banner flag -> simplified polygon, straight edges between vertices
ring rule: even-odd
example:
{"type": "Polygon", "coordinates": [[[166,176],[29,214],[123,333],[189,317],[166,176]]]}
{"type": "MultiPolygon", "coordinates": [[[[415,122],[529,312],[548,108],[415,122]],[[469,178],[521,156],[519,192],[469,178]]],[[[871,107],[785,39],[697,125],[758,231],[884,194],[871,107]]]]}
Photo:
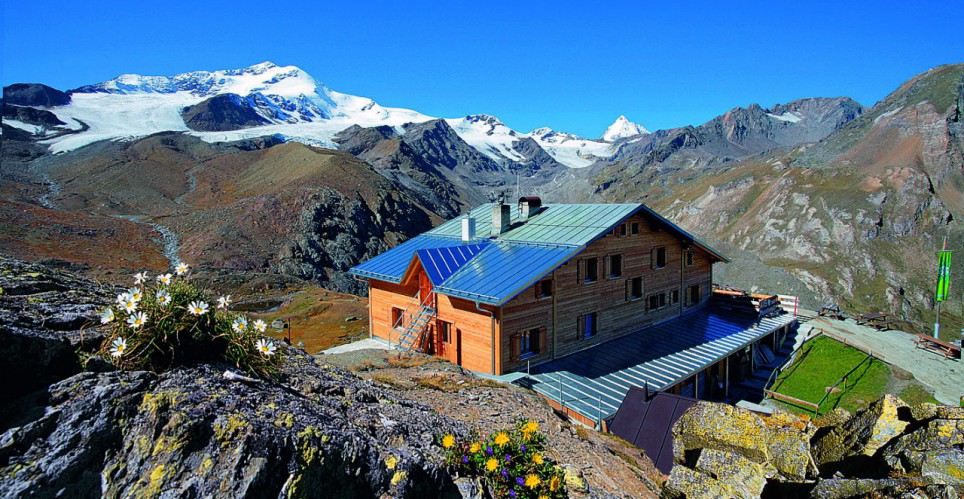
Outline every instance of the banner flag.
{"type": "Polygon", "coordinates": [[[951,256],[951,251],[939,251],[938,272],[938,276],[936,292],[936,301],[941,302],[947,299],[950,282],[951,256]]]}

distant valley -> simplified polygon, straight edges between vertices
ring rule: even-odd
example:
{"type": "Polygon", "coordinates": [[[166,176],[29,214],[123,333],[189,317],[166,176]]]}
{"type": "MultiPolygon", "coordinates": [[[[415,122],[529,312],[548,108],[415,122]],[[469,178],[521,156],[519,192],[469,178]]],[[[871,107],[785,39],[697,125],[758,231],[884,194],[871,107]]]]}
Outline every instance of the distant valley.
{"type": "MultiPolygon", "coordinates": [[[[892,310],[919,324],[932,319],[935,252],[946,238],[949,249],[962,248],[964,234],[957,220],[964,216],[964,64],[941,66],[913,78],[869,109],[846,97],[807,98],[765,108],[758,105],[736,108],[702,125],[650,132],[622,116],[596,140],[544,128],[521,134],[488,114],[441,119],[410,110],[381,107],[373,100],[332,91],[296,67],[263,63],[248,68],[157,77],[129,75],[65,92],[35,83],[4,87],[0,195],[0,248],[8,255],[29,260],[58,259],[107,270],[161,269],[175,256],[216,272],[271,273],[305,279],[338,291],[357,292],[362,288],[343,273],[347,268],[505,191],[539,196],[549,202],[644,202],[734,259],[717,268],[717,281],[801,296],[810,307],[832,299],[855,310],[892,310]]],[[[948,328],[959,328],[964,272],[953,274],[948,328]]]]}

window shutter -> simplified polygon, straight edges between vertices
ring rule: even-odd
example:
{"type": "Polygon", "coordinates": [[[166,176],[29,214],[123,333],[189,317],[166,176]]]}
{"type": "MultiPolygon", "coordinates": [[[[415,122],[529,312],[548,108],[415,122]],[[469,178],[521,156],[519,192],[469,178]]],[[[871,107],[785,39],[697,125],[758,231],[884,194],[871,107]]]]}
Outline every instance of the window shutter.
{"type": "Polygon", "coordinates": [[[546,328],[538,328],[538,353],[545,353],[546,351],[547,336],[547,332],[546,328]]]}
{"type": "Polygon", "coordinates": [[[651,269],[655,269],[656,267],[656,248],[652,248],[651,251],[651,258],[650,263],[651,269]]]}
{"type": "Polygon", "coordinates": [[[521,337],[519,334],[515,334],[510,337],[510,360],[515,361],[519,359],[521,355],[521,337]]]}
{"type": "Polygon", "coordinates": [[[576,339],[582,339],[583,337],[585,326],[585,315],[580,315],[577,320],[577,332],[576,339]]]}
{"type": "Polygon", "coordinates": [[[584,259],[580,259],[577,263],[577,281],[580,285],[584,282],[585,268],[586,263],[584,259]]]}
{"type": "Polygon", "coordinates": [[[537,300],[541,298],[541,294],[542,282],[541,280],[539,281],[535,281],[537,282],[533,285],[534,297],[537,300]]]}
{"type": "Polygon", "coordinates": [[[625,301],[629,301],[631,297],[632,283],[632,279],[628,279],[626,280],[625,281],[625,301]]]}

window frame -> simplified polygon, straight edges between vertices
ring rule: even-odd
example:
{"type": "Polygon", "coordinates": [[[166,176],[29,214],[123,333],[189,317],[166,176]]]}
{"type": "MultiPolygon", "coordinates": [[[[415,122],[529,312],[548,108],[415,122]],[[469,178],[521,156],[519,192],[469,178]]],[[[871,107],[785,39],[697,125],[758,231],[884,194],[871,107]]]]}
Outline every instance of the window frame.
{"type": "Polygon", "coordinates": [[[691,249],[684,250],[683,257],[684,267],[689,267],[695,265],[695,252],[691,249]]]}
{"type": "Polygon", "coordinates": [[[639,222],[631,222],[630,225],[630,235],[632,236],[636,236],[640,234],[639,226],[639,222]]]}
{"type": "Polygon", "coordinates": [[[643,299],[645,296],[642,276],[630,277],[632,278],[627,279],[626,301],[637,301],[643,299]],[[635,295],[635,284],[637,281],[639,284],[639,293],[635,295]]]}
{"type": "Polygon", "coordinates": [[[553,279],[543,279],[537,282],[535,286],[535,298],[538,300],[542,300],[547,299],[552,297],[554,290],[553,279]],[[546,287],[548,287],[548,292],[546,292],[546,287]]]}
{"type": "Polygon", "coordinates": [[[623,258],[623,254],[612,254],[607,256],[607,279],[613,280],[622,278],[624,271],[623,258]],[[614,258],[618,260],[619,264],[619,273],[614,275],[613,270],[613,266],[614,258]]]}
{"type": "Polygon", "coordinates": [[[580,327],[578,333],[580,340],[590,340],[598,336],[598,312],[589,312],[579,316],[578,326],[580,327]],[[592,329],[591,331],[587,336],[587,329],[592,329]],[[591,328],[587,328],[587,324],[592,327],[591,328]],[[591,320],[586,321],[589,317],[591,320]]]}
{"type": "Polygon", "coordinates": [[[588,257],[583,259],[582,258],[583,275],[581,280],[583,284],[591,284],[599,281],[599,257],[588,257]],[[592,269],[591,273],[592,275],[592,279],[590,279],[590,268],[592,269]],[[592,264],[590,267],[590,261],[592,264]]]}
{"type": "Polygon", "coordinates": [[[668,264],[668,254],[667,250],[665,246],[658,247],[653,247],[651,255],[651,267],[655,270],[666,268],[668,264]],[[662,264],[660,264],[660,254],[662,254],[662,264]]]}

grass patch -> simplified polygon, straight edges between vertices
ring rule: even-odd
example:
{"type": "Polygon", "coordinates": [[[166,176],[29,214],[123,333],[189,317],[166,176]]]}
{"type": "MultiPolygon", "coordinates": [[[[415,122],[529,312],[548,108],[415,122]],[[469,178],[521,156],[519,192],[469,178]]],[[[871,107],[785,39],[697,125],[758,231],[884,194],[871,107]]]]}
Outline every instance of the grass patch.
{"type": "Polygon", "coordinates": [[[931,392],[927,390],[924,386],[917,382],[913,382],[904,388],[897,396],[910,405],[918,405],[924,403],[940,404],[940,402],[935,398],[931,392]]]}
{"type": "MultiPolygon", "coordinates": [[[[891,375],[889,367],[881,361],[874,359],[869,362],[864,361],[867,355],[858,350],[826,337],[822,337],[814,340],[806,345],[796,361],[782,373],[775,384],[774,391],[809,402],[818,403],[827,393],[827,388],[833,385],[842,377],[847,375],[847,381],[838,385],[840,392],[830,394],[820,407],[818,414],[824,414],[839,406],[853,412],[884,395],[891,375]]],[[[787,407],[796,412],[809,412],[809,409],[784,403],[787,407]]]]}

